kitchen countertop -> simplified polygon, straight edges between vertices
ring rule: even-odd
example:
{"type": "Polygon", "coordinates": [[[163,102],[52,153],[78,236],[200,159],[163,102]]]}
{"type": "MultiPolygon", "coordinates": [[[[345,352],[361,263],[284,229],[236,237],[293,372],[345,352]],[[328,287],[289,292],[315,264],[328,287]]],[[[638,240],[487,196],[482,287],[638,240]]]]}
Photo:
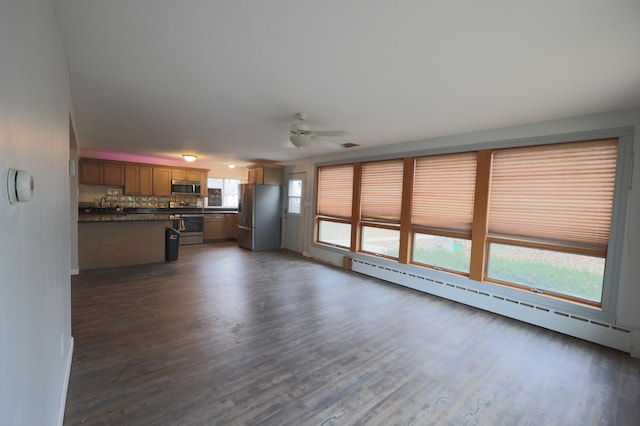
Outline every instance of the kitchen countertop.
{"type": "Polygon", "coordinates": [[[204,208],[124,208],[124,211],[116,211],[116,209],[111,207],[105,208],[92,207],[90,208],[79,208],[78,222],[118,222],[141,221],[163,221],[176,219],[181,217],[206,216],[210,214],[237,214],[237,210],[230,209],[204,208]]]}
{"type": "Polygon", "coordinates": [[[78,222],[120,222],[143,221],[165,221],[174,219],[174,216],[169,214],[137,214],[115,213],[111,213],[107,214],[83,214],[78,216],[78,222]]]}

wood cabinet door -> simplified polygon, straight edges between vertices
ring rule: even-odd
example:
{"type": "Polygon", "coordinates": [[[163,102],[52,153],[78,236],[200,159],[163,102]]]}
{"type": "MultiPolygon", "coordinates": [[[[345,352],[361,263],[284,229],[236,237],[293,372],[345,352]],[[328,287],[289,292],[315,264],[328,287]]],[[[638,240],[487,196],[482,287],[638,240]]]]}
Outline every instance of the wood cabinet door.
{"type": "Polygon", "coordinates": [[[255,178],[255,169],[249,169],[248,172],[248,183],[256,183],[255,178]]]}
{"type": "Polygon", "coordinates": [[[201,197],[207,197],[208,195],[208,174],[202,171],[200,180],[201,186],[201,194],[200,192],[201,197]]]}
{"type": "Polygon", "coordinates": [[[196,170],[185,170],[185,176],[187,181],[199,182],[200,180],[200,171],[196,170]]]}
{"type": "Polygon", "coordinates": [[[79,161],[80,177],[80,184],[102,184],[102,163],[98,162],[90,161],[79,161]]]}
{"type": "Polygon", "coordinates": [[[149,166],[138,166],[139,171],[138,178],[139,192],[138,190],[139,195],[153,195],[152,172],[153,168],[149,166]]]}
{"type": "Polygon", "coordinates": [[[186,171],[183,169],[172,169],[171,172],[171,179],[174,180],[186,180],[186,171]]]}
{"type": "Polygon", "coordinates": [[[125,180],[124,191],[125,195],[139,195],[139,170],[138,166],[132,165],[125,165],[125,180]]]}
{"type": "Polygon", "coordinates": [[[224,239],[237,239],[237,214],[225,214],[224,217],[225,230],[224,239]]]}
{"type": "Polygon", "coordinates": [[[166,196],[171,195],[171,169],[167,168],[162,168],[154,167],[153,170],[153,195],[166,196]]]}
{"type": "Polygon", "coordinates": [[[124,164],[120,163],[103,163],[102,168],[103,172],[103,176],[102,183],[106,185],[115,185],[120,186],[124,185],[124,164]]]}
{"type": "Polygon", "coordinates": [[[204,219],[204,226],[203,239],[206,241],[215,241],[225,239],[224,220],[222,214],[207,214],[204,219]]]}

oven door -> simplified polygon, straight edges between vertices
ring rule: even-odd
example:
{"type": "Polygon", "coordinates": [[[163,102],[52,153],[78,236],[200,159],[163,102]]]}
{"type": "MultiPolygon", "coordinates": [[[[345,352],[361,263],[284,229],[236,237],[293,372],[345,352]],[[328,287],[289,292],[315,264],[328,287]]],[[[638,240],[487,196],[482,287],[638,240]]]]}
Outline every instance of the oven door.
{"type": "Polygon", "coordinates": [[[173,227],[181,232],[179,241],[179,245],[199,244],[203,243],[203,232],[204,220],[203,216],[183,216],[173,220],[173,227]]]}
{"type": "Polygon", "coordinates": [[[192,232],[203,233],[204,219],[202,216],[184,216],[179,219],[174,220],[174,227],[179,230],[183,233],[194,233],[192,232]],[[176,222],[178,222],[178,227],[176,227],[176,222]],[[180,229],[181,226],[184,229],[180,229]]]}

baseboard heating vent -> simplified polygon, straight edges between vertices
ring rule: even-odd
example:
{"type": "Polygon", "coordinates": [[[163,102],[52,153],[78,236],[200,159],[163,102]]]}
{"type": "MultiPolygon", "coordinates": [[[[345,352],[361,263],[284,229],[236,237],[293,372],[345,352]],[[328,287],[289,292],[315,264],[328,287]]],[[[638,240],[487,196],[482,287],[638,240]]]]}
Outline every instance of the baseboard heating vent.
{"type": "Polygon", "coordinates": [[[448,299],[532,324],[589,341],[627,352],[632,352],[632,331],[618,326],[565,312],[551,308],[536,305],[530,301],[524,301],[484,291],[458,283],[449,282],[413,272],[409,273],[402,270],[373,262],[355,258],[350,260],[352,271],[448,299]]]}

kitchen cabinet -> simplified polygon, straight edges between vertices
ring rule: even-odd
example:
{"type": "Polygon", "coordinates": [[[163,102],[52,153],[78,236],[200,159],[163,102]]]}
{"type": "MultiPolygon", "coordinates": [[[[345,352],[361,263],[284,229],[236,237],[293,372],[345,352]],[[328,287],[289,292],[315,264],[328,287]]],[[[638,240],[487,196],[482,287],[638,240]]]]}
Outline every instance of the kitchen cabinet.
{"type": "Polygon", "coordinates": [[[224,214],[225,234],[224,235],[225,239],[237,239],[237,226],[238,228],[237,214],[224,214]]]}
{"type": "Polygon", "coordinates": [[[80,159],[79,161],[79,180],[80,184],[99,185],[123,186],[125,195],[148,195],[171,196],[171,179],[200,182],[201,186],[200,196],[207,197],[207,187],[208,169],[173,168],[166,166],[155,166],[151,164],[123,162],[95,159],[80,159]]]}
{"type": "Polygon", "coordinates": [[[171,169],[162,167],[153,167],[152,177],[153,181],[152,185],[153,189],[153,195],[162,196],[167,196],[171,195],[171,169]]]}
{"type": "Polygon", "coordinates": [[[124,164],[120,163],[114,163],[104,162],[102,165],[103,184],[105,185],[124,186],[124,164]]]}
{"type": "Polygon", "coordinates": [[[147,165],[125,164],[125,184],[124,193],[127,195],[152,195],[153,193],[152,167],[147,165]]]}
{"type": "Polygon", "coordinates": [[[284,169],[282,166],[269,164],[256,164],[248,166],[248,183],[272,185],[282,185],[284,180],[284,169]]]}
{"type": "Polygon", "coordinates": [[[208,195],[208,172],[204,171],[201,172],[201,177],[200,181],[201,185],[201,191],[200,195],[203,197],[207,197],[208,195]]]}
{"type": "Polygon", "coordinates": [[[153,189],[152,172],[153,168],[150,166],[139,166],[139,195],[153,195],[153,189]]]}
{"type": "Polygon", "coordinates": [[[172,169],[171,174],[171,179],[174,180],[190,181],[195,182],[201,182],[201,173],[199,170],[187,169],[172,169]]]}
{"type": "Polygon", "coordinates": [[[203,238],[205,242],[218,241],[225,239],[224,214],[208,214],[204,216],[204,225],[203,238]]]}
{"type": "Polygon", "coordinates": [[[80,176],[80,180],[79,178],[81,184],[102,184],[102,163],[93,161],[86,161],[80,160],[79,162],[80,176]]]}
{"type": "Polygon", "coordinates": [[[204,217],[204,241],[207,242],[222,241],[226,240],[237,239],[237,214],[230,214],[227,213],[223,214],[206,214],[204,217]]]}
{"type": "Polygon", "coordinates": [[[87,184],[102,185],[123,186],[124,184],[124,178],[125,172],[123,163],[87,160],[79,160],[80,170],[80,184],[87,184]]]}

